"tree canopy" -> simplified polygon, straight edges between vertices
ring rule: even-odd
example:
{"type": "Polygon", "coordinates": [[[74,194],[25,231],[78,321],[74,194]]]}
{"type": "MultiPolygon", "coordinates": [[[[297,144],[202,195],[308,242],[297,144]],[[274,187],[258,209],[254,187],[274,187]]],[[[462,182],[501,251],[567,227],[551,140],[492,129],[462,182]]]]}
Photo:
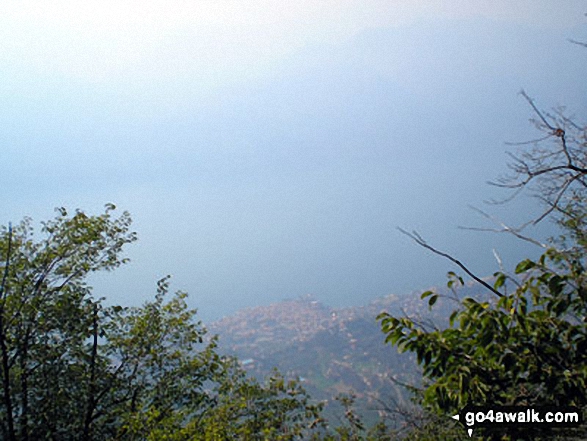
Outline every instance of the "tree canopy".
{"type": "Polygon", "coordinates": [[[4,440],[180,440],[267,439],[284,440],[307,439],[310,432],[324,428],[320,404],[313,403],[297,382],[287,381],[277,372],[261,383],[246,376],[236,359],[218,355],[216,337],[207,337],[205,328],[186,303],[187,293],[178,292],[170,296],[168,277],[159,281],[154,299],[139,307],[106,306],[101,298],[94,298],[86,280],[91,272],[112,270],[127,261],[122,256],[123,248],[136,240],[128,212],[115,217],[115,207],[109,204],[101,215],[90,215],[79,210],[71,214],[61,207],[55,219],[42,223],[40,240],[35,237],[32,221],[27,218],[14,227],[3,228],[0,233],[0,255],[4,256],[0,289],[0,376],[1,380],[0,431],[4,440]]]}
{"type": "MultiPolygon", "coordinates": [[[[548,218],[559,224],[561,234],[544,244],[524,235],[523,228],[502,227],[519,239],[532,241],[544,248],[540,258],[520,261],[513,272],[497,271],[491,283],[471,273],[463,263],[431,246],[416,233],[409,234],[419,244],[449,259],[477,281],[486,294],[480,298],[459,298],[457,288],[465,281],[457,274],[450,271],[448,285],[453,291],[457,303],[448,328],[427,330],[410,317],[395,317],[385,313],[379,315],[386,341],[404,351],[414,352],[422,368],[425,381],[421,394],[421,403],[430,411],[447,416],[455,414],[467,404],[484,405],[575,406],[586,410],[587,402],[587,283],[585,272],[587,253],[586,247],[587,191],[585,156],[587,149],[587,126],[567,117],[561,109],[550,112],[541,112],[527,94],[522,93],[537,116],[535,122],[542,135],[513,155],[510,166],[514,173],[499,180],[497,184],[517,190],[530,190],[543,202],[545,208],[541,215],[530,221],[536,223],[548,218]]],[[[550,439],[554,433],[524,431],[524,439],[550,439]]],[[[433,308],[441,294],[427,290],[422,296],[433,308]]],[[[488,439],[504,439],[501,434],[486,434],[488,439]]],[[[521,434],[509,432],[510,440],[521,434]]],[[[572,436],[586,436],[584,430],[572,436]]]]}

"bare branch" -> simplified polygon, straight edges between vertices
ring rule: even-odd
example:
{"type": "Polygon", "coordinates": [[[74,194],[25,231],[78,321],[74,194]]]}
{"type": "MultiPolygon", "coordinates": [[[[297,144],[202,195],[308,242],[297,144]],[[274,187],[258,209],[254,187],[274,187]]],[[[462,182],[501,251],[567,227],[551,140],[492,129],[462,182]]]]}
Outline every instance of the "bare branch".
{"type": "Polygon", "coordinates": [[[576,44],[587,48],[587,43],[578,41],[577,40],[569,39],[568,41],[574,44],[576,44]]]}
{"type": "Polygon", "coordinates": [[[515,142],[505,142],[506,145],[511,146],[517,146],[532,145],[530,144],[536,145],[536,144],[545,140],[551,137],[551,135],[550,134],[543,137],[532,140],[527,141],[515,142]]]}
{"type": "Polygon", "coordinates": [[[545,204],[546,208],[532,223],[537,224],[554,212],[566,206],[568,202],[567,195],[578,189],[587,189],[587,128],[578,124],[565,114],[565,108],[554,109],[551,113],[541,111],[530,96],[523,89],[520,93],[530,106],[536,116],[534,122],[537,128],[545,135],[527,142],[515,143],[509,143],[509,145],[523,146],[532,145],[531,148],[513,153],[507,152],[512,160],[508,165],[512,173],[508,176],[501,177],[489,184],[500,187],[514,189],[514,193],[504,200],[490,201],[490,203],[505,203],[516,197],[523,189],[527,189],[545,204]],[[552,143],[544,144],[547,140],[552,140],[552,143]]]}
{"type": "Polygon", "coordinates": [[[514,228],[509,226],[503,222],[481,210],[473,206],[469,205],[470,208],[480,214],[484,217],[491,221],[499,227],[499,229],[486,228],[470,227],[459,226],[458,228],[460,229],[476,231],[484,231],[500,233],[509,233],[520,239],[528,242],[545,249],[549,247],[547,245],[533,238],[521,234],[521,231],[533,222],[528,222],[519,227],[514,228]]]}
{"type": "Polygon", "coordinates": [[[521,90],[520,93],[526,100],[530,105],[541,120],[544,124],[547,127],[554,132],[556,129],[549,124],[543,115],[538,109],[531,98],[528,96],[524,90],[521,90]]]}
{"type": "Polygon", "coordinates": [[[503,294],[498,291],[491,286],[473,273],[463,264],[452,256],[448,254],[438,250],[429,245],[416,231],[410,233],[398,227],[398,230],[409,237],[421,246],[431,251],[436,254],[449,260],[458,266],[464,271],[472,278],[486,288],[499,297],[503,297],[503,294]]]}
{"type": "MultiPolygon", "coordinates": [[[[567,180],[559,190],[554,202],[548,204],[551,206],[538,218],[532,223],[536,224],[542,220],[559,206],[559,202],[566,191],[572,183],[574,181],[580,177],[580,175],[576,175],[571,178],[567,180]]],[[[549,201],[544,201],[547,202],[549,201]]]]}

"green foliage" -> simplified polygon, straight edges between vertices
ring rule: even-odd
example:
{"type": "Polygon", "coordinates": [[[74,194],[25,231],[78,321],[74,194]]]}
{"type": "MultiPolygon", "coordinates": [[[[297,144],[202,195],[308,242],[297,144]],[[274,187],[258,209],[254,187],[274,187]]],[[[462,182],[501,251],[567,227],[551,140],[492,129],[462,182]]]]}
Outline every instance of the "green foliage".
{"type": "MultiPolygon", "coordinates": [[[[513,174],[497,180],[497,186],[532,192],[545,206],[543,213],[534,220],[534,224],[550,217],[560,227],[561,235],[545,244],[523,235],[522,228],[511,228],[498,221],[502,232],[507,232],[518,238],[544,247],[542,255],[536,259],[524,259],[516,265],[512,276],[502,271],[495,273],[493,287],[475,276],[458,260],[431,247],[416,234],[410,235],[417,243],[455,263],[489,292],[492,298],[463,298],[449,318],[449,326],[444,329],[427,329],[409,317],[396,318],[384,312],[378,316],[387,342],[400,350],[415,353],[423,370],[424,384],[419,400],[431,417],[452,415],[468,404],[479,405],[577,406],[587,412],[587,281],[585,272],[587,260],[587,146],[586,127],[565,116],[563,108],[547,113],[540,111],[532,99],[522,91],[524,97],[536,115],[535,125],[545,136],[520,153],[510,155],[513,160],[509,165],[513,174]]],[[[530,432],[486,435],[491,439],[552,439],[556,435],[586,437],[587,431],[582,428],[575,431],[542,434],[530,432]]],[[[454,272],[449,272],[448,288],[454,291],[465,282],[454,272]]],[[[428,290],[422,295],[432,309],[440,296],[428,290]]]]}
{"type": "MultiPolygon", "coordinates": [[[[566,185],[559,183],[567,176],[552,174],[552,187],[557,190],[556,204],[550,203],[550,209],[541,217],[556,211],[556,220],[562,231],[560,237],[551,240],[539,259],[525,259],[517,264],[512,275],[501,272],[495,273],[493,287],[488,286],[491,298],[482,300],[469,297],[462,299],[450,317],[449,326],[444,329],[426,329],[410,317],[395,317],[387,313],[378,315],[387,342],[400,350],[415,353],[424,375],[424,385],[420,399],[424,409],[444,418],[457,412],[467,404],[479,405],[575,406],[587,410],[587,276],[585,272],[587,260],[587,208],[584,190],[575,190],[568,194],[566,185]]],[[[499,435],[486,435],[491,439],[551,439],[556,434],[543,435],[527,431],[522,434],[511,433],[503,438],[499,435]]],[[[450,272],[447,286],[454,292],[465,281],[454,272],[450,272]]],[[[428,290],[422,296],[432,309],[440,295],[428,290]]],[[[585,436],[584,428],[574,432],[557,433],[562,436],[585,436]]],[[[582,182],[587,169],[577,169],[578,177],[582,182]]],[[[559,169],[555,167],[543,171],[544,176],[559,169]]],[[[562,137],[562,151],[568,148],[562,137]]],[[[515,231],[516,236],[532,241],[515,231]]]]}
{"type": "Polygon", "coordinates": [[[287,381],[276,371],[262,384],[251,378],[247,378],[234,360],[232,365],[227,364],[226,381],[221,382],[215,392],[215,401],[214,408],[204,416],[194,428],[194,440],[216,439],[221,440],[239,439],[250,440],[264,440],[269,439],[283,441],[308,438],[310,433],[324,427],[324,422],[321,417],[322,405],[312,404],[308,395],[297,381],[287,381]]]}
{"type": "Polygon", "coordinates": [[[155,298],[139,307],[106,306],[92,295],[85,278],[94,271],[115,269],[126,261],[121,255],[124,246],[136,240],[128,213],[113,217],[114,205],[108,205],[103,214],[94,217],[78,210],[71,216],[61,207],[55,219],[42,224],[43,239],[35,242],[31,219],[26,219],[14,228],[3,228],[0,234],[0,256],[5,256],[0,296],[0,438],[11,441],[52,439],[83,440],[296,440],[318,435],[325,425],[320,415],[323,406],[314,404],[296,381],[287,381],[276,372],[262,384],[246,376],[236,360],[220,356],[216,350],[216,338],[206,336],[206,330],[186,302],[187,294],[179,292],[169,296],[169,278],[159,280],[155,298]]]}
{"type": "Polygon", "coordinates": [[[343,408],[344,413],[341,423],[325,434],[312,438],[312,440],[333,441],[392,441],[392,432],[383,420],[372,427],[366,427],[355,410],[355,395],[351,393],[349,394],[341,394],[335,398],[343,408]]]}
{"type": "Polygon", "coordinates": [[[33,227],[30,219],[25,219],[13,229],[2,228],[0,239],[0,255],[6,258],[0,298],[0,349],[2,385],[2,404],[0,411],[2,438],[7,440],[24,439],[44,439],[48,436],[61,437],[73,432],[86,434],[89,426],[87,390],[92,382],[90,365],[105,363],[93,353],[90,341],[94,340],[99,303],[92,298],[85,280],[91,272],[114,269],[126,261],[120,255],[123,246],[135,240],[135,234],[129,231],[131,221],[127,212],[113,219],[114,206],[108,205],[103,215],[89,216],[79,210],[70,217],[65,209],[59,209],[55,219],[42,224],[43,241],[33,241],[33,227]]]}
{"type": "MultiPolygon", "coordinates": [[[[552,246],[537,261],[525,260],[516,266],[516,273],[525,277],[521,280],[509,278],[519,286],[511,293],[493,301],[480,302],[472,298],[463,299],[458,310],[451,317],[451,325],[445,330],[426,331],[420,328],[409,318],[396,318],[384,313],[378,317],[387,341],[402,350],[414,352],[429,384],[424,390],[423,403],[426,407],[446,416],[455,413],[469,403],[481,405],[571,405],[582,407],[587,405],[587,294],[584,266],[585,256],[558,250],[552,246]]],[[[502,287],[508,276],[498,272],[494,287],[502,287]]]]}

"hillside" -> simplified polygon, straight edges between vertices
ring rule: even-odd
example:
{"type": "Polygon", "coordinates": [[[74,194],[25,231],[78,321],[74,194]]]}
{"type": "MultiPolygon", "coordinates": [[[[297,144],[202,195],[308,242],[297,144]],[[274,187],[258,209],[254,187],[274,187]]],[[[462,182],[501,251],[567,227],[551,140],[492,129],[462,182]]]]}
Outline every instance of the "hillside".
{"type": "MultiPolygon", "coordinates": [[[[453,305],[449,298],[441,298],[430,313],[427,301],[420,300],[421,290],[403,296],[391,295],[380,298],[364,306],[338,309],[330,308],[309,295],[269,305],[245,309],[212,324],[209,328],[212,334],[220,335],[220,352],[237,356],[245,368],[254,376],[262,378],[276,368],[289,378],[299,378],[313,397],[331,404],[336,394],[352,392],[357,395],[357,406],[363,414],[371,414],[382,408],[382,404],[389,405],[395,401],[406,401],[406,393],[394,380],[416,384],[419,380],[419,370],[412,354],[399,354],[395,348],[385,344],[384,337],[375,316],[385,310],[397,316],[406,315],[445,327],[453,305]]],[[[479,296],[479,286],[471,285],[460,290],[459,296],[479,296]]],[[[436,291],[447,294],[446,290],[436,288],[436,291]]]]}

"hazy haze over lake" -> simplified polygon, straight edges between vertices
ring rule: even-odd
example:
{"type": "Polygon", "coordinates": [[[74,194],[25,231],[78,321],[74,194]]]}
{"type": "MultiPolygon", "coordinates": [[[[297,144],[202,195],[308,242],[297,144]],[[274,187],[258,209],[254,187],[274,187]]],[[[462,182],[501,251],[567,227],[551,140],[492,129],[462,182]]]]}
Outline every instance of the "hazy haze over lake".
{"type": "MultiPolygon", "coordinates": [[[[16,222],[27,214],[38,221],[52,216],[57,205],[97,212],[109,201],[132,213],[140,241],[128,249],[131,265],[93,280],[97,294],[124,304],[139,304],[154,293],[156,279],[172,273],[172,287],[190,292],[190,302],[208,321],[243,307],[311,293],[330,306],[361,304],[374,297],[443,283],[449,263],[427,253],[396,231],[396,226],[417,230],[435,245],[458,256],[480,274],[490,274],[497,270],[492,248],[509,264],[538,251],[509,237],[458,230],[457,225],[488,226],[467,205],[476,205],[514,224],[528,219],[538,208],[526,197],[503,207],[485,207],[481,200],[507,195],[485,184],[505,171],[507,141],[524,141],[537,137],[529,121],[531,110],[518,93],[523,87],[544,110],[563,104],[584,123],[587,105],[585,85],[587,50],[566,40],[587,40],[587,11],[583,1],[300,1],[293,3],[255,0],[248,1],[4,2],[0,5],[0,103],[1,223],[16,222]]],[[[555,232],[547,223],[535,232],[543,236],[555,232]]]]}

